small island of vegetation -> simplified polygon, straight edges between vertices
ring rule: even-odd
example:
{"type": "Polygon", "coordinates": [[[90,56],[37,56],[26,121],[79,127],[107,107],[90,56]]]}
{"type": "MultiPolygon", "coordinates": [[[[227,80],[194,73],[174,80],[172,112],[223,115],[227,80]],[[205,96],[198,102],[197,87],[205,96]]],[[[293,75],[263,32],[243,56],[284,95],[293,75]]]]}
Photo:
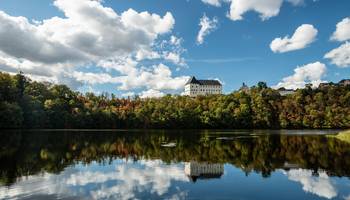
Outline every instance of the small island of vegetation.
{"type": "Polygon", "coordinates": [[[285,128],[299,129],[304,128],[314,129],[327,128],[350,128],[350,86],[335,84],[330,84],[325,87],[313,88],[309,86],[304,89],[298,89],[295,93],[287,95],[281,95],[277,90],[267,87],[266,83],[261,82],[247,90],[235,91],[226,95],[219,95],[199,96],[194,98],[186,96],[170,95],[160,98],[154,98],[142,99],[138,97],[126,98],[118,98],[114,95],[105,94],[97,95],[90,93],[83,94],[72,90],[66,86],[32,81],[22,74],[12,75],[5,73],[0,73],[0,128],[4,129],[13,128],[17,129],[50,128],[60,129],[73,128],[94,128],[98,129],[131,128],[234,128],[257,129],[272,128],[276,129],[285,128]]]}

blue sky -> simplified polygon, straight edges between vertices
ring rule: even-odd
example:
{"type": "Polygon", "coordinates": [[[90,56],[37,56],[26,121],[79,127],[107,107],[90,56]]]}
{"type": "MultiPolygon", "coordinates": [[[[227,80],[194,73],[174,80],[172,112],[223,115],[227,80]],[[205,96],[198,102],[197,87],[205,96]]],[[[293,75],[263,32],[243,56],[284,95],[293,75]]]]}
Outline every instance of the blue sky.
{"type": "MultiPolygon", "coordinates": [[[[18,50],[18,46],[26,40],[18,41],[18,37],[24,37],[23,34],[31,34],[23,31],[28,30],[24,26],[42,30],[39,26],[45,24],[45,20],[55,17],[62,19],[71,18],[62,11],[71,9],[73,13],[79,9],[72,9],[74,3],[62,3],[61,9],[51,0],[0,0],[0,9],[3,13],[2,21],[13,22],[19,16],[25,17],[29,23],[19,28],[20,34],[16,38],[7,37],[7,41],[0,41],[0,70],[11,72],[21,64],[10,64],[14,62],[23,63],[28,67],[20,68],[35,80],[52,80],[68,84],[72,87],[79,90],[100,92],[105,91],[119,95],[136,94],[155,96],[167,93],[181,93],[181,83],[189,76],[195,76],[200,79],[216,78],[224,82],[224,92],[228,93],[239,88],[244,81],[250,86],[260,81],[265,81],[271,86],[301,87],[303,83],[311,82],[316,84],[323,81],[338,81],[345,78],[350,78],[349,47],[345,47],[326,59],[325,54],[346,44],[350,37],[350,24],[346,20],[350,15],[350,2],[346,0],[307,0],[303,1],[294,0],[298,5],[293,4],[286,0],[267,0],[265,4],[261,6],[268,9],[260,12],[253,0],[251,5],[245,5],[249,1],[235,0],[218,1],[222,6],[214,6],[199,0],[178,0],[174,1],[154,0],[141,1],[137,0],[105,0],[94,5],[98,11],[98,6],[111,9],[118,16],[132,8],[138,16],[142,12],[147,12],[149,19],[152,13],[158,16],[162,22],[154,19],[151,23],[130,21],[130,23],[137,23],[136,29],[140,30],[147,26],[158,27],[159,23],[167,24],[165,17],[167,13],[171,15],[174,23],[159,31],[147,32],[147,41],[134,39],[136,48],[121,53],[124,61],[120,61],[120,52],[118,44],[112,48],[116,52],[103,54],[93,52],[96,58],[89,60],[91,52],[86,60],[86,48],[83,56],[77,55],[81,60],[70,57],[65,60],[65,56],[61,56],[58,61],[49,62],[41,57],[48,54],[28,55],[31,48],[18,50]],[[133,60],[140,48],[156,51],[160,54],[168,56],[170,51],[179,56],[180,60],[174,62],[163,57],[155,59],[138,59],[134,67],[139,72],[134,76],[129,76],[129,71],[122,73],[120,68],[111,70],[100,66],[100,61],[118,57],[118,62],[124,62],[126,58],[133,60]],[[276,38],[292,37],[297,28],[304,24],[312,25],[311,30],[316,30],[317,34],[305,39],[309,41],[294,49],[281,52],[273,52],[269,45],[276,38]],[[204,38],[202,44],[198,44],[197,37],[201,27],[199,23],[205,14],[210,22],[217,20],[204,38]],[[156,76],[150,75],[136,83],[132,79],[142,75],[139,70],[153,71],[155,66],[163,71],[156,76]],[[176,45],[170,44],[162,50],[158,49],[162,41],[169,41],[173,35],[182,42],[176,45]],[[242,19],[239,20],[230,18],[229,13],[234,9],[242,19]],[[101,75],[108,75],[102,81],[94,77],[88,78],[90,74],[101,75]],[[336,31],[343,34],[341,38],[330,39],[336,31]],[[43,72],[52,70],[56,71],[44,76],[37,71],[43,72]],[[121,89],[123,81],[131,83],[121,89]],[[302,69],[298,73],[294,71],[298,66],[302,69]],[[69,74],[63,79],[60,73],[69,74]],[[262,20],[262,14],[270,15],[262,20]],[[343,26],[335,27],[343,20],[343,26]],[[238,10],[246,6],[246,11],[238,10]],[[70,74],[76,74],[73,76],[65,79],[70,74]],[[339,52],[344,53],[339,59],[339,52]],[[127,78],[120,79],[121,74],[127,78]],[[277,9],[278,13],[270,14],[277,9]],[[9,45],[12,40],[11,51],[9,45]],[[167,79],[161,78],[168,75],[167,79]]],[[[67,46],[71,45],[75,26],[67,26],[59,29],[66,29],[61,32],[73,32],[69,35],[61,34],[55,42],[67,46]]],[[[51,36],[34,35],[36,43],[52,41],[51,36]]],[[[9,35],[17,35],[10,30],[0,23],[0,36],[9,35]]],[[[108,33],[101,32],[100,39],[113,43],[116,40],[107,40],[108,33]]],[[[91,0],[78,0],[78,7],[91,0]]],[[[44,29],[52,29],[50,33],[56,31],[53,25],[44,29]]],[[[111,32],[110,37],[118,38],[115,32],[111,32]]],[[[80,50],[75,41],[73,50],[80,50]]],[[[301,36],[311,33],[303,30],[301,36]]],[[[89,33],[89,29],[78,29],[84,31],[89,33]]],[[[92,29],[101,28],[100,24],[92,29]]],[[[45,50],[39,48],[39,53],[45,50]]],[[[89,15],[97,14],[92,11],[89,15]]],[[[86,23],[82,19],[81,24],[86,23]]]]}

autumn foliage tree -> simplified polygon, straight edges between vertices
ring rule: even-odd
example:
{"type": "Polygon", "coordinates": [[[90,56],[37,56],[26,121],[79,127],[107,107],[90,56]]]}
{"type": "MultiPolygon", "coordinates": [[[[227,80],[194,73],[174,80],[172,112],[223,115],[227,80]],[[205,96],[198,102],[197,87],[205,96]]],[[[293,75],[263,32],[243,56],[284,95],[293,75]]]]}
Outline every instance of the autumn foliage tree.
{"type": "Polygon", "coordinates": [[[260,82],[248,90],[236,91],[226,95],[219,95],[199,96],[195,98],[184,96],[170,95],[160,98],[152,98],[142,99],[138,97],[126,98],[120,98],[104,93],[98,96],[92,93],[81,94],[64,85],[56,85],[32,81],[20,74],[14,76],[4,73],[0,73],[0,128],[114,128],[226,128],[247,128],[264,129],[271,128],[275,129],[284,128],[350,128],[350,87],[334,84],[326,87],[299,89],[293,95],[281,96],[278,91],[268,87],[266,83],[260,82]]]}

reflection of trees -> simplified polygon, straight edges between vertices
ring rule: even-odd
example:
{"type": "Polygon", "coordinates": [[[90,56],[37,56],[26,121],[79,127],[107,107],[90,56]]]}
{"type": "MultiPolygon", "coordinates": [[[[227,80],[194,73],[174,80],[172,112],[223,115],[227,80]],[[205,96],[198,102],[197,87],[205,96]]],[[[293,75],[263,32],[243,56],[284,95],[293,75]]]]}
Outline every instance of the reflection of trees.
{"type": "Polygon", "coordinates": [[[9,132],[11,133],[1,133],[0,170],[1,183],[12,184],[17,177],[25,176],[42,172],[58,173],[68,166],[79,162],[86,163],[97,162],[106,164],[117,158],[125,158],[137,160],[142,158],[151,159],[161,159],[166,162],[191,161],[214,163],[230,163],[246,172],[256,171],[264,176],[269,176],[274,170],[285,167],[286,162],[305,169],[312,169],[316,174],[319,169],[325,170],[329,175],[338,176],[350,176],[350,150],[350,144],[341,141],[336,139],[323,136],[270,135],[254,136],[231,135],[229,140],[218,140],[222,135],[183,133],[167,133],[161,132],[137,133],[129,132],[125,134],[121,132],[115,133],[94,133],[90,132],[86,133],[72,132],[49,133],[45,132],[31,133],[9,132]],[[164,142],[174,142],[178,145],[173,148],[165,148],[161,146],[164,142]]]}

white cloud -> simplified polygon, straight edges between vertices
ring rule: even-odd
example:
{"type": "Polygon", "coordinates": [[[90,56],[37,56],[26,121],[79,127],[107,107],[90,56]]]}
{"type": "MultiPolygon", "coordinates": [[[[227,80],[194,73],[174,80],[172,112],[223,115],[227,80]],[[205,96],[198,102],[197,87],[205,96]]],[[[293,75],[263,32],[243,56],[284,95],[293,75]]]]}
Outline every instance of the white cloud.
{"type": "Polygon", "coordinates": [[[153,49],[147,49],[145,48],[138,51],[135,57],[137,61],[139,61],[147,59],[162,59],[176,65],[181,66],[187,66],[185,59],[180,55],[186,51],[182,46],[183,39],[172,35],[169,40],[165,40],[160,43],[157,43],[152,46],[157,46],[158,51],[153,51],[153,49]]]}
{"type": "Polygon", "coordinates": [[[220,7],[221,5],[221,0],[202,0],[202,2],[213,6],[220,7]]]}
{"type": "Polygon", "coordinates": [[[125,93],[124,93],[120,96],[125,97],[132,97],[136,95],[134,92],[127,92],[125,93]]]}
{"type": "Polygon", "coordinates": [[[95,84],[114,83],[118,83],[118,79],[117,77],[113,77],[110,75],[106,73],[94,73],[86,72],[88,73],[80,72],[75,72],[77,71],[73,72],[73,77],[76,78],[77,81],[84,82],[90,84],[95,84]]]}
{"type": "MultiPolygon", "coordinates": [[[[75,89],[84,83],[93,84],[117,83],[123,86],[128,84],[121,81],[130,81],[131,78],[140,80],[144,77],[134,77],[146,75],[153,78],[159,78],[152,73],[153,63],[150,68],[140,63],[143,59],[160,59],[167,60],[177,65],[184,66],[185,62],[181,55],[184,51],[181,45],[181,39],[171,37],[167,47],[160,49],[155,45],[162,35],[172,32],[175,20],[169,11],[163,16],[146,12],[137,12],[131,9],[119,14],[110,8],[102,6],[103,1],[89,0],[54,0],[54,6],[64,13],[64,17],[54,17],[41,21],[29,20],[24,17],[14,17],[0,11],[0,70],[16,73],[19,69],[35,80],[44,80],[67,84],[75,89]],[[78,70],[91,66],[106,70],[100,73],[82,72],[78,70]],[[112,71],[116,71],[121,76],[112,76],[112,71]],[[103,65],[112,61],[115,65],[103,65]]],[[[185,77],[174,79],[169,76],[165,79],[175,82],[185,77]]],[[[148,89],[152,87],[144,82],[144,86],[148,89]]],[[[177,84],[170,88],[179,88],[177,84]]]]}
{"type": "Polygon", "coordinates": [[[337,191],[335,187],[328,176],[325,172],[320,172],[318,177],[313,177],[312,172],[313,171],[301,169],[293,169],[289,171],[288,172],[284,171],[284,174],[286,174],[290,180],[298,182],[302,184],[303,188],[304,191],[326,198],[331,199],[337,196],[337,191]]]}
{"type": "Polygon", "coordinates": [[[283,2],[283,0],[263,0],[265,1],[257,0],[231,0],[231,5],[229,14],[229,18],[235,21],[238,20],[242,20],[245,13],[249,11],[254,11],[260,14],[260,17],[263,21],[279,14],[280,8],[283,2]]]}
{"type": "Polygon", "coordinates": [[[295,6],[302,5],[304,4],[304,0],[286,0],[295,6]]]}
{"type": "Polygon", "coordinates": [[[202,44],[204,42],[204,38],[217,28],[218,20],[215,16],[213,19],[210,19],[204,14],[202,18],[200,20],[200,24],[199,22],[200,29],[197,36],[197,42],[198,44],[202,44]]]}
{"type": "Polygon", "coordinates": [[[318,62],[314,62],[316,63],[312,63],[302,66],[298,66],[298,67],[294,69],[294,74],[290,76],[283,78],[282,82],[278,83],[274,88],[279,88],[283,87],[289,89],[305,88],[305,84],[309,84],[308,83],[314,84],[312,85],[316,87],[321,83],[325,81],[322,81],[322,77],[326,74],[327,69],[325,64],[318,62]]]}
{"type": "Polygon", "coordinates": [[[182,38],[179,38],[173,35],[170,37],[170,42],[171,44],[176,46],[180,46],[183,40],[182,38]]]}
{"type": "Polygon", "coordinates": [[[151,89],[150,90],[144,91],[140,94],[140,97],[143,98],[159,98],[165,96],[165,94],[164,93],[157,90],[151,89]]]}
{"type": "Polygon", "coordinates": [[[325,55],[324,58],[330,59],[332,63],[340,67],[349,67],[350,65],[350,43],[348,42],[346,42],[340,46],[339,47],[332,50],[325,55]]]}
{"type": "Polygon", "coordinates": [[[164,59],[170,61],[175,64],[182,66],[186,65],[185,62],[186,61],[182,58],[181,57],[179,54],[172,52],[164,52],[164,59]]]}
{"type": "Polygon", "coordinates": [[[318,33],[318,31],[313,25],[307,24],[303,24],[297,28],[292,37],[286,36],[283,38],[276,38],[271,42],[270,47],[273,52],[277,53],[283,53],[285,52],[297,50],[305,48],[313,42],[314,42],[318,33]]]}
{"type": "Polygon", "coordinates": [[[123,13],[121,17],[121,22],[128,27],[132,27],[137,30],[141,29],[142,30],[149,33],[151,35],[153,35],[153,37],[157,37],[158,34],[161,34],[169,32],[173,27],[175,23],[175,21],[171,13],[167,12],[165,16],[163,18],[160,16],[156,14],[150,14],[147,12],[143,12],[139,13],[133,10],[134,9],[129,9],[129,10],[123,13]]]}
{"type": "Polygon", "coordinates": [[[336,31],[332,34],[331,39],[332,40],[341,41],[345,41],[350,39],[350,17],[346,17],[348,18],[345,18],[340,22],[336,25],[336,31]]]}
{"type": "MultiPolygon", "coordinates": [[[[169,67],[163,64],[155,65],[151,68],[144,68],[146,67],[137,68],[133,64],[128,62],[124,63],[119,63],[116,61],[107,61],[109,62],[99,63],[106,68],[110,68],[118,70],[122,75],[114,77],[109,77],[101,74],[105,80],[105,82],[115,83],[119,83],[118,89],[123,90],[129,90],[139,88],[144,88],[158,90],[178,90],[183,88],[185,84],[189,77],[185,76],[174,77],[169,67]]],[[[90,81],[89,75],[85,81],[90,81]]],[[[94,82],[95,80],[92,75],[91,81],[94,82]]]]}
{"type": "Polygon", "coordinates": [[[331,60],[331,63],[336,65],[339,67],[349,67],[350,65],[350,43],[347,41],[350,40],[350,17],[346,17],[348,18],[345,18],[336,25],[336,31],[332,34],[331,39],[332,40],[341,42],[346,41],[346,42],[337,48],[334,49],[327,53],[327,54],[323,57],[331,60]]]}
{"type": "Polygon", "coordinates": [[[0,12],[0,50],[5,54],[13,57],[19,59],[25,59],[34,62],[38,62],[47,64],[69,62],[77,62],[82,60],[86,58],[86,56],[83,52],[76,51],[64,44],[53,41],[48,37],[42,33],[44,31],[38,28],[43,26],[41,24],[40,26],[31,24],[26,18],[22,17],[12,17],[1,11],[0,12]]]}
{"type": "MultiPolygon", "coordinates": [[[[222,3],[230,3],[230,10],[228,14],[228,17],[232,20],[236,21],[239,20],[243,20],[243,16],[246,12],[253,11],[259,13],[262,20],[266,20],[279,14],[281,7],[284,1],[291,3],[294,6],[300,6],[305,4],[305,0],[263,0],[265,1],[259,0],[202,0],[203,3],[214,6],[219,7],[220,7],[222,3]]],[[[316,2],[316,0],[313,1],[316,2]]]]}
{"type": "Polygon", "coordinates": [[[151,49],[146,49],[147,48],[143,49],[140,49],[137,53],[135,57],[137,61],[139,61],[147,59],[157,59],[161,58],[161,57],[158,52],[156,52],[151,49]]]}

